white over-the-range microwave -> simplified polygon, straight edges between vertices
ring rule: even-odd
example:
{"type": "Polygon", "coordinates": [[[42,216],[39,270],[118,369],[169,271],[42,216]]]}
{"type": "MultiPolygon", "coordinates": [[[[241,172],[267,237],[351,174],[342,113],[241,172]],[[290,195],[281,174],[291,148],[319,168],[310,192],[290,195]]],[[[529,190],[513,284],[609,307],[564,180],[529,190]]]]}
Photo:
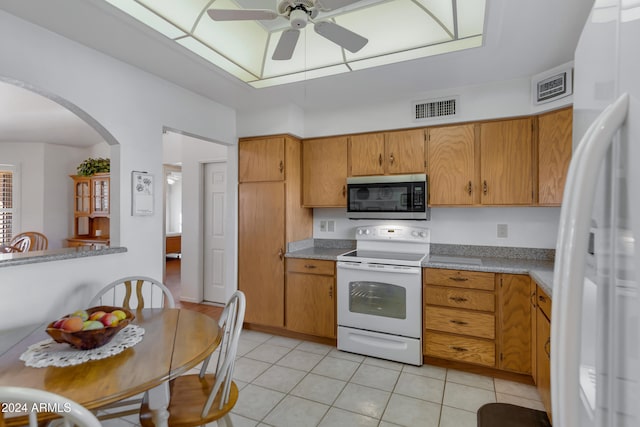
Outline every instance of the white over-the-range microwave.
{"type": "Polygon", "coordinates": [[[427,206],[428,196],[428,180],[426,174],[412,174],[410,175],[399,175],[352,177],[347,178],[347,218],[352,219],[379,219],[430,220],[430,210],[427,206]]]}

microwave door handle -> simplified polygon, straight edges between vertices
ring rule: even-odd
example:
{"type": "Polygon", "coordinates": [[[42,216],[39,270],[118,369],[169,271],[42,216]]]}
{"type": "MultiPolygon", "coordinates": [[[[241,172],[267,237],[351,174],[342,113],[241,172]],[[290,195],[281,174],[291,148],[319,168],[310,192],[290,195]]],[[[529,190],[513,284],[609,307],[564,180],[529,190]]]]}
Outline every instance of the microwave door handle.
{"type": "Polygon", "coordinates": [[[598,175],[598,171],[615,134],[626,118],[628,107],[628,95],[624,93],[596,119],[579,144],[570,165],[564,192],[565,198],[562,203],[556,251],[558,255],[554,270],[553,302],[552,307],[551,362],[552,408],[555,423],[564,427],[579,427],[580,418],[579,413],[580,398],[579,387],[579,353],[574,350],[581,348],[581,304],[584,284],[585,254],[588,248],[588,237],[598,175]]]}

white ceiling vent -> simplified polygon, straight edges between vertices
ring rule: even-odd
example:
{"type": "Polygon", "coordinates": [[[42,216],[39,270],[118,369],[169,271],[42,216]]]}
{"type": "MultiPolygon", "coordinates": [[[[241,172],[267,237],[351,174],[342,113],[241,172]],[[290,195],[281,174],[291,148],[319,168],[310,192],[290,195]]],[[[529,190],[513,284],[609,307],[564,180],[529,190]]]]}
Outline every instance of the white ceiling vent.
{"type": "Polygon", "coordinates": [[[450,97],[448,98],[444,98],[429,100],[417,101],[413,103],[413,117],[414,121],[418,121],[437,118],[448,118],[457,116],[458,102],[458,97],[450,97]]]}
{"type": "Polygon", "coordinates": [[[534,76],[532,80],[532,98],[535,104],[541,104],[565,97],[572,94],[572,76],[573,68],[571,66],[560,69],[555,69],[540,75],[534,76]]]}

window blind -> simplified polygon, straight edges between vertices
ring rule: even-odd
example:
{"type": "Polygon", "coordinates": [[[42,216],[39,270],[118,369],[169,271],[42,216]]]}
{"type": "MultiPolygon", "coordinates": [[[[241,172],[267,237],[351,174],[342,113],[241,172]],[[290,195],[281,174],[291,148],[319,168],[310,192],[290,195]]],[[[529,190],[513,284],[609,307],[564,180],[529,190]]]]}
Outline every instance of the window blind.
{"type": "Polygon", "coordinates": [[[9,245],[12,237],[13,219],[15,206],[13,192],[14,188],[13,175],[13,171],[4,170],[0,169],[0,245],[9,245]]]}

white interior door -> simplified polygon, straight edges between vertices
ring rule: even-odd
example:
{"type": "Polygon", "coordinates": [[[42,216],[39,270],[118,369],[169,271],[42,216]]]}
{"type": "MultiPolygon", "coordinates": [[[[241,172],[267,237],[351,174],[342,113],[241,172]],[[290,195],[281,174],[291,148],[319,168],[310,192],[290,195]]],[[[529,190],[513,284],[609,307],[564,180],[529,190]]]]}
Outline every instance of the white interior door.
{"type": "Polygon", "coordinates": [[[204,300],[209,302],[226,303],[225,282],[225,260],[226,256],[225,249],[225,217],[227,174],[227,162],[216,162],[204,164],[204,248],[204,300]]]}

